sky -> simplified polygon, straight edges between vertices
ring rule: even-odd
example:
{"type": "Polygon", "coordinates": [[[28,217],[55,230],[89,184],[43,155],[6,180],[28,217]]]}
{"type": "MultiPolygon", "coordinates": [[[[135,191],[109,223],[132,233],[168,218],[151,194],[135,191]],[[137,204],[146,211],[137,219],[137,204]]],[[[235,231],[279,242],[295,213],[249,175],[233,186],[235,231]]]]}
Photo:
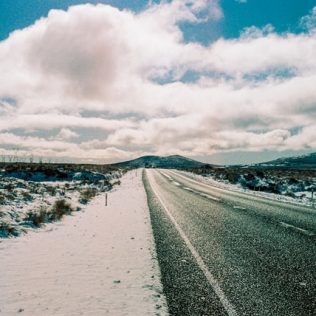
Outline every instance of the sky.
{"type": "Polygon", "coordinates": [[[31,156],[51,161],[63,161],[107,163],[129,159],[148,154],[167,155],[178,154],[217,164],[249,163],[270,160],[278,157],[302,154],[316,151],[316,4],[316,0],[180,0],[165,1],[129,0],[88,1],[74,0],[1,0],[0,8],[0,156],[29,159],[31,156]]]}

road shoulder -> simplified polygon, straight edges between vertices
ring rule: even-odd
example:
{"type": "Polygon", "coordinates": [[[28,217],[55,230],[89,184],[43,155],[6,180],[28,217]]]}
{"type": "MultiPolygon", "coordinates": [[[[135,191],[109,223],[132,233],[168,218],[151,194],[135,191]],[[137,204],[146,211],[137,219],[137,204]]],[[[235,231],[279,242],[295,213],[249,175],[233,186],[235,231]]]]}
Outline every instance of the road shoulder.
{"type": "Polygon", "coordinates": [[[23,315],[101,315],[167,315],[167,307],[160,280],[160,271],[158,266],[146,199],[140,173],[132,171],[123,177],[121,186],[108,194],[108,204],[107,208],[102,195],[93,200],[85,210],[64,218],[62,222],[48,225],[44,231],[33,232],[16,239],[4,240],[0,245],[0,313],[4,315],[15,315],[19,312],[23,315]]]}

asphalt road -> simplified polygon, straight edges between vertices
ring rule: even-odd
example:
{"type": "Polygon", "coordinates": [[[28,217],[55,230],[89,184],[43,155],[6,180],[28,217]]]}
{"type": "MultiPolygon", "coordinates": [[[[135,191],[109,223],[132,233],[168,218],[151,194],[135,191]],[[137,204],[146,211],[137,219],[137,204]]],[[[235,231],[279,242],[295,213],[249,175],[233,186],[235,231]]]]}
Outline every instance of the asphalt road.
{"type": "Polygon", "coordinates": [[[144,182],[147,193],[158,257],[162,275],[162,280],[171,315],[252,315],[298,315],[303,316],[316,315],[316,210],[305,207],[292,205],[220,189],[195,181],[176,171],[147,169],[144,174],[144,182]]]}

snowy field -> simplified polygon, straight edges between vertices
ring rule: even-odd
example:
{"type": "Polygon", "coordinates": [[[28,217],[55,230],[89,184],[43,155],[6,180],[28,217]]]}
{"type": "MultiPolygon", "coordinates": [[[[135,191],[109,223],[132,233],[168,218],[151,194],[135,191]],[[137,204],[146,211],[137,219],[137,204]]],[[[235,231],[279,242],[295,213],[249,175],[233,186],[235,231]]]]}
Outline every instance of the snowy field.
{"type": "Polygon", "coordinates": [[[111,188],[114,183],[118,182],[121,175],[119,171],[106,174],[102,174],[94,172],[85,171],[76,173],[67,181],[56,181],[56,179],[51,179],[51,181],[39,181],[36,177],[36,173],[31,173],[31,179],[23,179],[23,173],[8,176],[0,172],[0,237],[7,237],[18,236],[29,231],[37,228],[48,222],[59,220],[63,213],[69,213],[80,210],[90,199],[100,192],[107,191],[111,188]],[[62,200],[64,210],[59,214],[55,203],[62,200]]]}
{"type": "Polygon", "coordinates": [[[76,212],[69,216],[63,217],[62,221],[48,224],[44,227],[30,232],[17,238],[1,239],[0,246],[0,314],[6,316],[19,314],[33,316],[65,315],[69,316],[82,315],[117,315],[167,315],[167,307],[160,280],[160,273],[153,240],[146,197],[141,178],[141,172],[132,171],[123,176],[121,185],[108,193],[108,206],[105,206],[105,194],[97,196],[80,212],[76,212]]]}

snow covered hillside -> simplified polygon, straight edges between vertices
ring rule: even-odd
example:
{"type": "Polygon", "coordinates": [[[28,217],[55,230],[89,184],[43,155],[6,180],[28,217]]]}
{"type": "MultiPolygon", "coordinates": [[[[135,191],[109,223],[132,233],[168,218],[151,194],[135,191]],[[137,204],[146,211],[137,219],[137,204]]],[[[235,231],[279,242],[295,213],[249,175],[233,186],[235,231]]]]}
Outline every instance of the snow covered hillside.
{"type": "Polygon", "coordinates": [[[79,210],[93,197],[99,193],[111,189],[112,185],[117,182],[121,174],[119,170],[105,175],[100,173],[88,171],[74,172],[58,172],[59,177],[61,175],[67,180],[62,181],[56,176],[57,172],[52,173],[50,169],[50,177],[43,172],[16,171],[10,172],[6,170],[0,172],[0,238],[6,237],[17,236],[28,231],[28,230],[41,227],[43,224],[61,219],[62,216],[79,210]]]}

